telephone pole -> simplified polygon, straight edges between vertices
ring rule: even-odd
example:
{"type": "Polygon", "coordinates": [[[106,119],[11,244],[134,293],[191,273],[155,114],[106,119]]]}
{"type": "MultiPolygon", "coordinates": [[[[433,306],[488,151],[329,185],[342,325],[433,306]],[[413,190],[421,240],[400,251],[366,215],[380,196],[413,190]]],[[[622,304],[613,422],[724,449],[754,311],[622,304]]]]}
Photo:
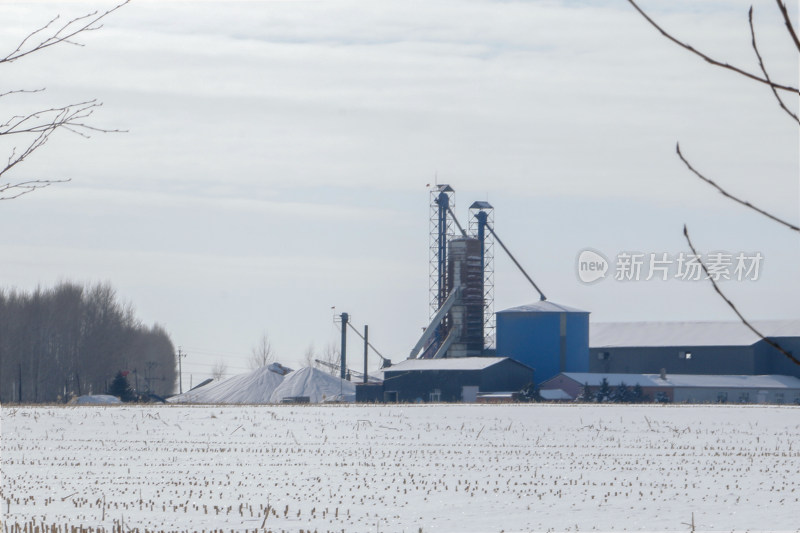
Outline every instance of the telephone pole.
{"type": "Polygon", "coordinates": [[[180,348],[179,346],[177,355],[178,359],[179,367],[179,393],[182,394],[182,370],[181,359],[185,357],[186,357],[187,354],[183,353],[181,347],[180,348]]]}
{"type": "Polygon", "coordinates": [[[343,380],[347,378],[346,359],[346,334],[349,317],[348,313],[341,313],[341,340],[340,363],[340,378],[343,380]]]}

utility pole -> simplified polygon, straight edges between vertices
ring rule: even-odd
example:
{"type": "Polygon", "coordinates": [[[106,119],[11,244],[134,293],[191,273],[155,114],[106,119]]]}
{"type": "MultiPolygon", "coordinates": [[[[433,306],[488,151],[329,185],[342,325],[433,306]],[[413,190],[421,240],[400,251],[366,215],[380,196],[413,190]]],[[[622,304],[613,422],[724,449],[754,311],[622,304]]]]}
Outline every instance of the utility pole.
{"type": "Polygon", "coordinates": [[[177,355],[178,359],[179,367],[179,393],[181,394],[183,393],[182,388],[182,370],[181,359],[187,355],[188,354],[182,353],[182,352],[181,346],[180,348],[179,346],[177,355]]]}
{"type": "Polygon", "coordinates": [[[368,361],[368,350],[369,346],[368,339],[368,325],[364,325],[364,360],[363,383],[367,384],[368,380],[368,371],[367,367],[368,361]]]}
{"type": "Polygon", "coordinates": [[[341,315],[341,340],[340,363],[340,378],[344,380],[347,376],[346,367],[346,337],[347,325],[349,318],[348,313],[344,312],[341,315]]]}
{"type": "Polygon", "coordinates": [[[152,391],[151,382],[155,379],[152,375],[152,370],[158,363],[154,361],[148,361],[144,364],[146,364],[146,373],[145,377],[146,387],[146,392],[151,393],[152,391]]]}

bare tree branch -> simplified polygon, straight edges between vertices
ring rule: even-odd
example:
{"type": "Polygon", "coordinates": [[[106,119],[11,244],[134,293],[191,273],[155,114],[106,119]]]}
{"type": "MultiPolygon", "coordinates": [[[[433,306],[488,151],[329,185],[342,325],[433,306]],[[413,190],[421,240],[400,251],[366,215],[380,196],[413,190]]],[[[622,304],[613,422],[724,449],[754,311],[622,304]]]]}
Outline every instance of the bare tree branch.
{"type": "Polygon", "coordinates": [[[681,152],[679,144],[676,144],[676,150],[678,155],[690,171],[692,171],[696,176],[716,189],[724,196],[738,203],[755,211],[768,218],[785,226],[794,231],[800,232],[800,227],[797,226],[783,220],[753,205],[749,202],[738,198],[732,195],[725,190],[712,180],[706,177],[695,169],[686,159],[681,152]]]}
{"type": "Polygon", "coordinates": [[[717,60],[699,51],[690,45],[681,41],[670,34],[660,26],[641,9],[634,0],[627,1],[654,27],[665,37],[674,43],[683,48],[700,57],[710,64],[726,69],[730,70],[755,81],[769,85],[776,89],[792,92],[800,94],[800,90],[792,86],[775,83],[767,79],[751,73],[732,65],[717,60]]]}
{"type": "Polygon", "coordinates": [[[47,131],[53,131],[58,128],[65,128],[84,137],[89,137],[88,132],[113,133],[123,132],[125,130],[109,129],[89,125],[84,120],[90,117],[98,107],[102,107],[102,103],[95,100],[91,100],[60,107],[56,107],[37,111],[24,115],[14,115],[0,125],[0,136],[30,133],[39,133],[47,131]]]}
{"type": "MultiPolygon", "coordinates": [[[[21,163],[47,143],[54,132],[61,128],[84,137],[89,138],[88,132],[117,132],[121,130],[110,130],[89,125],[85,121],[101,104],[93,100],[58,108],[53,108],[39,111],[22,116],[13,116],[0,126],[0,136],[8,135],[31,134],[35,137],[20,152],[14,147],[4,166],[0,166],[0,178],[21,163]]],[[[0,200],[7,200],[16,198],[55,183],[61,183],[70,180],[60,179],[39,179],[14,183],[10,182],[0,183],[0,200]]]]}
{"type": "Polygon", "coordinates": [[[776,0],[777,3],[783,17],[786,26],[789,33],[792,38],[795,45],[798,51],[800,52],[800,40],[799,40],[793,25],[791,22],[785,3],[781,0],[776,0]]]}
{"type": "Polygon", "coordinates": [[[0,98],[13,94],[28,93],[35,93],[44,92],[46,88],[40,88],[38,89],[25,89],[11,90],[4,93],[0,93],[0,98]]]}
{"type": "Polygon", "coordinates": [[[766,337],[751,324],[739,311],[730,299],[725,296],[714,279],[710,274],[705,264],[700,257],[695,248],[691,240],[688,232],[688,228],[684,224],[684,235],[691,250],[700,263],[706,277],[712,284],[714,289],[717,293],[728,305],[735,313],[739,317],[740,321],[762,340],[780,352],[795,364],[800,366],[800,361],[777,343],[766,337]]]}
{"type": "Polygon", "coordinates": [[[102,13],[96,11],[82,16],[71,19],[56,29],[51,27],[59,20],[60,16],[55,17],[43,26],[27,35],[12,52],[0,59],[0,63],[12,62],[33,53],[61,43],[71,44],[79,46],[84,46],[71,39],[82,32],[94,31],[103,27],[97,24],[107,16],[131,1],[125,1],[102,13]],[[35,38],[40,36],[44,34],[42,39],[35,42],[35,38]]]}
{"type": "Polygon", "coordinates": [[[797,115],[787,108],[774,86],[773,86],[765,66],[761,55],[757,46],[753,20],[753,7],[751,6],[749,10],[748,17],[751,34],[751,43],[758,60],[760,68],[763,73],[765,78],[770,82],[770,88],[781,108],[799,124],[800,124],[800,120],[797,115]]]}
{"type": "Polygon", "coordinates": [[[62,183],[72,181],[69,179],[63,179],[59,180],[32,180],[16,183],[12,183],[0,184],[0,201],[14,199],[34,191],[35,190],[47,187],[55,183],[62,183]],[[9,195],[5,195],[8,191],[12,191],[9,195]]]}
{"type": "MultiPolygon", "coordinates": [[[[0,137],[18,135],[32,139],[21,150],[14,146],[4,166],[0,163],[0,178],[24,161],[32,154],[46,144],[55,131],[62,129],[87,138],[94,132],[107,133],[123,131],[92,126],[88,120],[96,109],[102,105],[95,99],[63,106],[40,110],[25,114],[12,116],[0,124],[0,137]]],[[[100,21],[129,2],[126,0],[110,9],[101,13],[96,11],[70,20],[60,26],[56,24],[60,17],[56,16],[43,26],[29,33],[12,52],[0,58],[0,63],[9,63],[60,43],[80,45],[72,39],[80,33],[101,29],[100,21]]],[[[66,179],[33,179],[14,183],[9,181],[0,182],[0,200],[12,199],[53,184],[70,181],[66,179]]],[[[45,88],[10,90],[0,94],[0,98],[13,94],[43,92],[45,88]]]]}

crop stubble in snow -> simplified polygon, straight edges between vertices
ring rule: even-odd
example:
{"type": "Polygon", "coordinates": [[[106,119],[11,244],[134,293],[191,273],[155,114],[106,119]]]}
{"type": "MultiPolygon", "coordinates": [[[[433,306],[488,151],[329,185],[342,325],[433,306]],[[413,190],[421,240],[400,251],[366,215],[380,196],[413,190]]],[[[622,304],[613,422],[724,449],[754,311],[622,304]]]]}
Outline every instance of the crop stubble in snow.
{"type": "Polygon", "coordinates": [[[112,527],[117,524],[153,530],[270,529],[274,531],[422,531],[631,530],[685,530],[693,512],[698,530],[798,530],[800,502],[799,456],[800,408],[771,406],[666,406],[515,405],[511,406],[431,405],[425,406],[239,406],[3,407],[2,412],[2,509],[4,525],[31,521],[112,527]]]}

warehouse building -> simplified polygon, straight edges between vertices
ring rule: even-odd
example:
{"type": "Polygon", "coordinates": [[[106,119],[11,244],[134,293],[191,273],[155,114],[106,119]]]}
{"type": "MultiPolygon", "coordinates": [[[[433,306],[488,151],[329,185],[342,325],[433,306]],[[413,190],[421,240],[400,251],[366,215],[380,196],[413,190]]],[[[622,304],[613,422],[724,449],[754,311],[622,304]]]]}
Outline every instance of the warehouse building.
{"type": "MultiPolygon", "coordinates": [[[[662,369],[671,374],[713,374],[760,375],[775,374],[800,377],[800,367],[755,334],[741,322],[633,322],[629,323],[593,323],[591,329],[588,371],[596,373],[660,373],[662,369]]],[[[793,354],[800,354],[800,320],[753,321],[755,328],[793,354]]],[[[568,367],[567,371],[580,371],[568,367]]]]}
{"type": "Polygon", "coordinates": [[[428,359],[409,359],[387,368],[383,369],[383,386],[367,385],[357,387],[357,401],[379,401],[425,403],[430,402],[476,402],[479,393],[506,392],[519,391],[534,381],[533,370],[524,364],[506,357],[462,357],[458,358],[428,359]]]}
{"type": "Polygon", "coordinates": [[[638,385],[642,390],[644,401],[661,401],[679,403],[751,403],[800,404],[800,378],[780,375],[718,375],[656,374],[582,373],[563,373],[541,384],[541,391],[545,397],[553,395],[565,396],[574,400],[579,398],[587,387],[594,396],[600,389],[604,379],[612,390],[622,385],[632,388],[638,385]]]}

